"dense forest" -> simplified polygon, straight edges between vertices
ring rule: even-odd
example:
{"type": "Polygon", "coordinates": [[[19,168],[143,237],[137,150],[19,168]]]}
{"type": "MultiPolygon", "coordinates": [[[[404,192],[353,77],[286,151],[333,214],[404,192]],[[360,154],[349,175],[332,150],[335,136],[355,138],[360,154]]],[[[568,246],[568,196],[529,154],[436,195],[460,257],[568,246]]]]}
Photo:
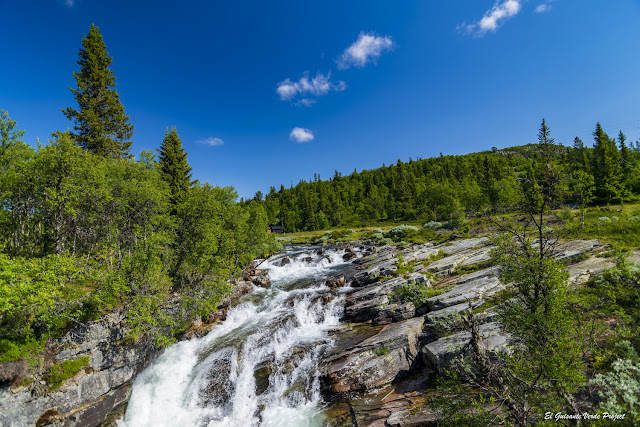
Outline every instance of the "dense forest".
{"type": "Polygon", "coordinates": [[[41,348],[48,337],[114,309],[124,311],[133,338],[147,336],[165,344],[195,318],[209,315],[230,288],[228,281],[250,260],[276,250],[279,246],[266,230],[266,212],[258,202],[238,205],[236,191],[232,187],[221,188],[191,180],[191,170],[176,129],[167,130],[163,141],[159,141],[158,155],[144,150],[136,161],[130,153],[133,129],[115,90],[115,78],[109,67],[111,60],[97,28],[92,26],[80,49],[79,71],[74,74],[78,88],[72,90],[80,109],[67,108],[62,112],[75,123],[73,131],[53,133],[51,141],[34,147],[21,140],[24,134],[4,110],[0,118],[0,361],[14,360],[41,348]]]}
{"type": "MultiPolygon", "coordinates": [[[[331,227],[371,225],[382,222],[411,221],[445,221],[489,211],[493,213],[519,205],[518,180],[538,162],[539,152],[535,143],[530,145],[457,156],[443,156],[406,162],[398,160],[396,164],[343,176],[337,172],[330,180],[322,181],[316,176],[308,182],[304,180],[290,189],[272,187],[264,199],[264,203],[270,222],[284,225],[285,232],[325,229],[331,227]]],[[[588,147],[577,137],[572,147],[554,146],[554,163],[562,170],[565,203],[583,206],[591,203],[606,204],[633,200],[640,195],[640,141],[627,145],[627,139],[621,131],[615,139],[606,134],[598,122],[595,130],[593,147],[588,147]]],[[[253,200],[263,200],[262,193],[258,192],[253,200]]]]}

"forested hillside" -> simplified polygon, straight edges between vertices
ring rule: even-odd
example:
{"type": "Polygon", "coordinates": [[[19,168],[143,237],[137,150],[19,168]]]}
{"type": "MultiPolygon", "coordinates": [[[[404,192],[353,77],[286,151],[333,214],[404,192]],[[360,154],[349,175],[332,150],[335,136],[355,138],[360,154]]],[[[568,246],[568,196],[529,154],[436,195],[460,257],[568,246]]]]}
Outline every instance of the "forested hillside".
{"type": "MultiPolygon", "coordinates": [[[[470,216],[486,211],[495,212],[515,206],[519,203],[517,180],[526,176],[537,160],[538,151],[531,145],[457,156],[443,156],[406,162],[399,161],[394,165],[358,172],[343,177],[338,171],[330,180],[322,181],[316,177],[308,182],[304,180],[290,189],[272,187],[264,202],[270,222],[283,225],[286,232],[323,229],[331,227],[369,225],[384,221],[430,220],[444,221],[465,215],[470,216]]],[[[591,203],[616,203],[635,199],[640,193],[640,141],[627,145],[626,137],[620,132],[616,139],[609,137],[597,123],[593,147],[588,147],[577,137],[572,147],[556,146],[552,157],[562,172],[565,202],[580,205],[591,203]]],[[[263,195],[259,192],[254,199],[261,200],[263,195]]]]}
{"type": "Polygon", "coordinates": [[[82,323],[115,309],[124,312],[132,340],[145,335],[162,344],[169,342],[195,318],[209,315],[230,289],[229,281],[252,259],[272,252],[280,246],[267,234],[265,209],[258,202],[238,204],[235,190],[192,181],[187,157],[176,129],[167,130],[163,141],[158,141],[158,160],[152,151],[143,151],[136,161],[130,152],[133,129],[115,90],[115,77],[109,67],[111,59],[97,27],[92,26],[80,49],[79,71],[74,74],[78,89],[71,89],[80,109],[63,109],[64,114],[75,122],[74,131],[54,132],[50,142],[33,147],[22,140],[24,133],[4,110],[0,118],[0,361],[16,360],[30,353],[35,358],[48,338],[57,336],[75,324],[82,323]]]}

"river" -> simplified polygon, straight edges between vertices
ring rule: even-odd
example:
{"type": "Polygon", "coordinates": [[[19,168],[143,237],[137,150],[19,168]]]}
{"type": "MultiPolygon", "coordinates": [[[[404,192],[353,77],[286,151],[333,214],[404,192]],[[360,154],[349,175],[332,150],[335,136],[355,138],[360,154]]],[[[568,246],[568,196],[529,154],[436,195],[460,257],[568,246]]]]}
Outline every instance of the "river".
{"type": "Polygon", "coordinates": [[[338,327],[344,308],[343,295],[328,299],[324,279],[348,269],[351,264],[343,261],[344,249],[308,247],[291,247],[262,263],[258,268],[268,270],[272,285],[267,289],[257,287],[229,310],[225,321],[215,326],[206,336],[177,343],[169,348],[135,379],[125,416],[117,423],[121,427],[160,426],[320,426],[325,424],[324,403],[320,392],[319,367],[323,352],[334,343],[329,332],[338,327]],[[292,262],[281,266],[285,256],[292,262]]]}

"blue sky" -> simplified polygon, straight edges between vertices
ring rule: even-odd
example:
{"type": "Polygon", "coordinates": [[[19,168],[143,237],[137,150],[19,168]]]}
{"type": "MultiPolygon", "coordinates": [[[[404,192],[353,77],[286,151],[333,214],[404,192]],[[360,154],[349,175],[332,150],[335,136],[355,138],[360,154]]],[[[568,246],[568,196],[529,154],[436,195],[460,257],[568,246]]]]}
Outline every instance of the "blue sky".
{"type": "Polygon", "coordinates": [[[243,197],[313,177],[316,172],[325,180],[337,170],[345,174],[413,158],[472,152],[534,142],[541,119],[545,117],[557,142],[569,145],[577,134],[590,145],[597,120],[611,136],[622,130],[634,141],[640,138],[640,0],[557,0],[337,1],[307,2],[196,1],[0,0],[2,63],[0,70],[0,104],[26,133],[26,142],[47,141],[51,132],[72,127],[59,108],[76,105],[70,92],[80,43],[92,23],[98,25],[112,57],[120,97],[135,128],[133,152],[159,147],[166,127],[176,126],[189,156],[195,178],[220,186],[233,185],[243,197]]]}

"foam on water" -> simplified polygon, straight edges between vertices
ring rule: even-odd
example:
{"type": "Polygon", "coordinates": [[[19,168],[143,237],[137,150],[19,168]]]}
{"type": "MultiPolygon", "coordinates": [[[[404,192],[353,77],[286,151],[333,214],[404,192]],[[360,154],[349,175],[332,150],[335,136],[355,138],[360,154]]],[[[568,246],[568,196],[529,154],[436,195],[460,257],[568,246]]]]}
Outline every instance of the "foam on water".
{"type": "Polygon", "coordinates": [[[225,320],[204,337],[178,343],[170,347],[135,379],[130,400],[124,419],[117,422],[120,427],[156,426],[319,426],[323,423],[318,367],[322,349],[330,343],[327,331],[337,326],[342,312],[343,298],[339,296],[327,303],[317,294],[326,290],[326,286],[314,285],[287,290],[287,285],[300,280],[319,281],[343,267],[342,250],[308,251],[297,249],[267,260],[259,268],[268,270],[273,285],[268,289],[257,288],[255,292],[263,298],[259,301],[242,303],[230,309],[225,320]],[[258,392],[255,373],[260,370],[268,375],[268,383],[258,392]],[[292,261],[284,266],[276,266],[284,255],[292,261]]]}

